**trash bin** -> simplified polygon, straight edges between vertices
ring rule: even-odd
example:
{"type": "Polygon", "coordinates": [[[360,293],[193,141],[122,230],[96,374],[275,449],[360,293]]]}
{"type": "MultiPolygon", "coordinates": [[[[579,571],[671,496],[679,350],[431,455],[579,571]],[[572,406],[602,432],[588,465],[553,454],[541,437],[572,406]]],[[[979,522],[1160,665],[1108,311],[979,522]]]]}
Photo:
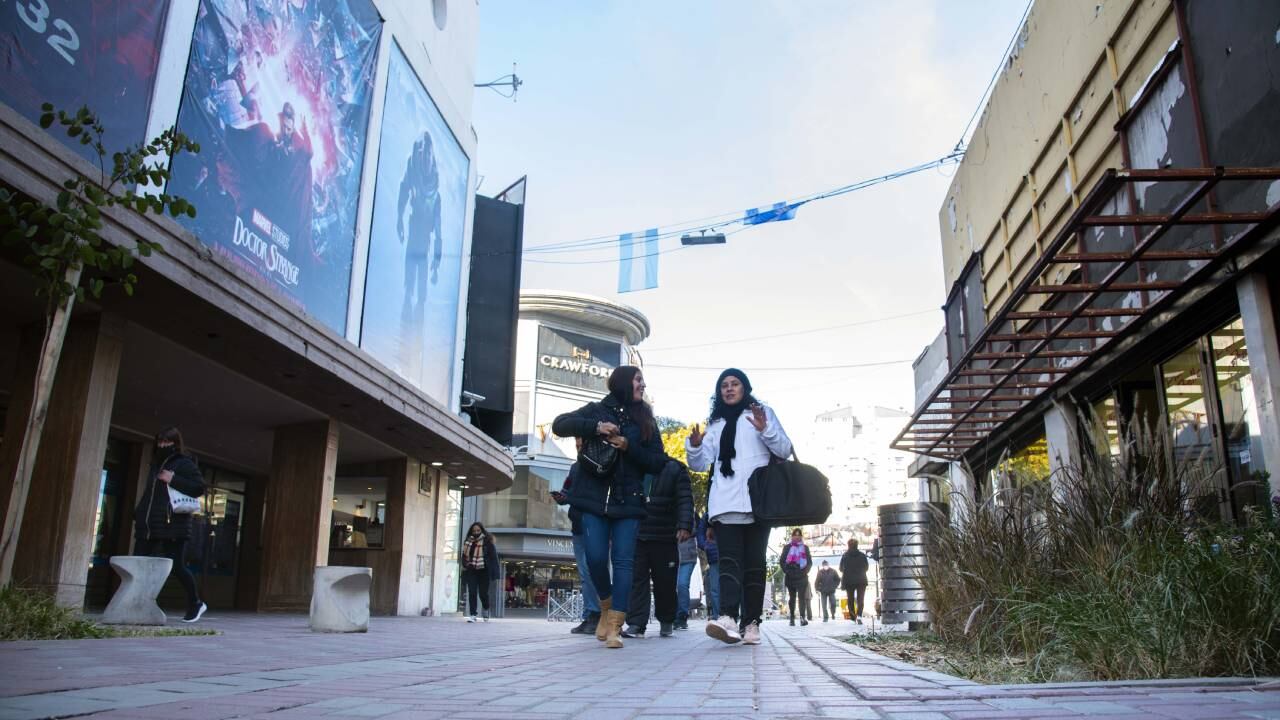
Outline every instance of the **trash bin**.
{"type": "Polygon", "coordinates": [[[879,563],[881,585],[882,621],[889,624],[907,623],[914,628],[926,626],[930,620],[921,579],[927,570],[925,545],[928,535],[937,524],[947,521],[948,505],[940,503],[900,503],[878,506],[882,548],[879,563]]]}

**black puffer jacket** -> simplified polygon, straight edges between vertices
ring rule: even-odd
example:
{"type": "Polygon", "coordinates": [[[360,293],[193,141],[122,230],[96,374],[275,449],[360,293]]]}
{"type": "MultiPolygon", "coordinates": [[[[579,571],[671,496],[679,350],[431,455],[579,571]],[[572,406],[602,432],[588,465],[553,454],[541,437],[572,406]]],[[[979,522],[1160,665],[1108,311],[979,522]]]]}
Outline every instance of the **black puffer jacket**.
{"type": "Polygon", "coordinates": [[[149,475],[150,479],[147,490],[143,492],[135,509],[135,534],[141,540],[189,540],[191,531],[191,516],[187,514],[176,514],[172,512],[166,485],[156,477],[161,469],[173,471],[171,486],[176,490],[192,497],[202,497],[205,491],[205,483],[194,459],[184,454],[174,454],[165,460],[153,462],[149,475]]]}
{"type": "Polygon", "coordinates": [[[642,518],[646,516],[644,488],[644,475],[660,473],[668,459],[662,447],[660,436],[655,427],[648,441],[642,440],[642,429],[613,396],[606,396],[602,401],[590,403],[577,410],[558,416],[552,424],[553,433],[562,437],[592,438],[597,436],[598,422],[611,422],[619,426],[621,434],[628,440],[628,449],[624,452],[608,477],[598,477],[589,472],[580,471],[569,495],[569,504],[580,511],[611,518],[642,518]]]}
{"type": "Polygon", "coordinates": [[[691,484],[687,469],[683,464],[675,460],[669,460],[660,473],[652,478],[649,488],[646,517],[640,523],[639,538],[643,540],[673,540],[678,529],[692,531],[694,521],[691,484]]]}

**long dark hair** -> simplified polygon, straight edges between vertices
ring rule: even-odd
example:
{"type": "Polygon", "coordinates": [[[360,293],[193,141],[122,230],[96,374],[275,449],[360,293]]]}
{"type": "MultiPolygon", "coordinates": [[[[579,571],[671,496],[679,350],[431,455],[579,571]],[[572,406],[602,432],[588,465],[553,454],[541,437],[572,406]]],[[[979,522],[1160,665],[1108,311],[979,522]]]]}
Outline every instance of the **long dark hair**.
{"type": "Polygon", "coordinates": [[[467,536],[469,537],[472,529],[478,526],[481,531],[481,539],[492,541],[492,537],[485,527],[481,522],[477,521],[471,524],[468,528],[467,536]]]}
{"type": "Polygon", "coordinates": [[[171,426],[162,430],[156,434],[154,439],[157,446],[162,440],[174,443],[176,454],[186,455],[186,449],[182,434],[176,426],[171,426]]]}
{"type": "Polygon", "coordinates": [[[708,424],[717,419],[723,418],[727,420],[731,417],[736,420],[737,416],[745,409],[758,402],[752,393],[753,389],[749,380],[743,372],[735,368],[729,368],[722,372],[718,378],[710,403],[708,424]],[[731,406],[725,403],[722,398],[720,386],[724,379],[729,376],[737,377],[743,385],[744,392],[743,399],[737,404],[731,406]]]}
{"type": "Polygon", "coordinates": [[[632,419],[640,425],[642,439],[647,441],[652,438],[656,429],[656,422],[651,407],[643,400],[637,401],[633,400],[633,379],[642,370],[636,366],[624,365],[616,368],[611,374],[608,379],[607,385],[610,395],[624,407],[632,419]]]}

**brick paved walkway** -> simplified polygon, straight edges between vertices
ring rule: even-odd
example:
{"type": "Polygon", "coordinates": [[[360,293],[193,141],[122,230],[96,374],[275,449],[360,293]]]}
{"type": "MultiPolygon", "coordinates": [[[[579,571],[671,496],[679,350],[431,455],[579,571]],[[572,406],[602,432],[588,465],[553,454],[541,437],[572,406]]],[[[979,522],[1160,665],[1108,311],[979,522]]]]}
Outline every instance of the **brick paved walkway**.
{"type": "Polygon", "coordinates": [[[672,639],[633,640],[622,651],[609,651],[593,640],[567,634],[568,626],[533,620],[506,620],[472,626],[457,619],[375,618],[368,635],[321,635],[309,633],[303,616],[227,615],[209,617],[204,625],[223,631],[219,636],[0,644],[0,720],[77,716],[100,718],[180,718],[189,720],[336,718],[536,720],[542,718],[794,718],[819,717],[939,720],[1105,716],[1113,718],[1280,718],[1280,684],[1237,680],[1119,684],[983,686],[893,661],[823,636],[851,626],[846,623],[793,628],[780,621],[766,623],[764,645],[726,647],[704,636],[700,621],[672,639]]]}

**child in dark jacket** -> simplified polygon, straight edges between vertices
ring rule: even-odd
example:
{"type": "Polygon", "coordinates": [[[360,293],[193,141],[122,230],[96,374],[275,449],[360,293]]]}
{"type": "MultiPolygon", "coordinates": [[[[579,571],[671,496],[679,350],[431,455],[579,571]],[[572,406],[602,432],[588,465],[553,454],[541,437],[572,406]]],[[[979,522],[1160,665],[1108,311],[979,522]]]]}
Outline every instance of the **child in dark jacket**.
{"type": "Polygon", "coordinates": [[[622,637],[644,637],[650,610],[650,580],[652,584],[653,603],[662,638],[673,634],[677,611],[676,584],[679,564],[677,541],[684,541],[692,537],[693,523],[693,510],[691,485],[686,466],[671,459],[658,475],[647,478],[648,488],[645,517],[641,522],[636,548],[633,581],[626,620],[628,627],[622,637]]]}

